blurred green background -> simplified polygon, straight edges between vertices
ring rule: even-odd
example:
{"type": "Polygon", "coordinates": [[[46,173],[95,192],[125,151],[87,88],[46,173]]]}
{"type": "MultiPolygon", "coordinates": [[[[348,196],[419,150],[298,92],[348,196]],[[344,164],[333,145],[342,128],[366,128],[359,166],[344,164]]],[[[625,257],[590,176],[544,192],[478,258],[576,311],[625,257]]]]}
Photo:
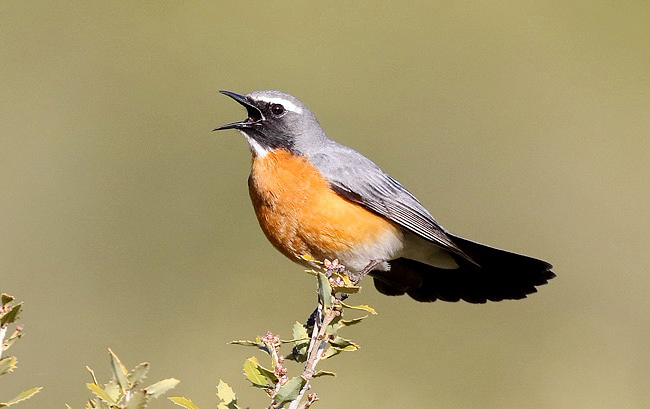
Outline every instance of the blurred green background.
{"type": "MultiPolygon", "coordinates": [[[[1,380],[0,399],[36,384],[46,389],[21,408],[81,406],[88,395],[86,363],[105,379],[109,374],[107,347],[112,347],[129,366],[144,360],[152,363],[151,380],[174,376],[183,381],[172,394],[190,397],[203,408],[215,407],[215,384],[220,377],[233,385],[243,403],[261,407],[267,400],[245,383],[240,366],[253,351],[224,343],[273,330],[288,338],[292,322],[306,318],[315,303],[315,281],[277,253],[264,239],[249,203],[246,183],[250,162],[247,146],[237,132],[213,134],[211,128],[244,117],[244,109],[216,92],[219,88],[244,93],[259,89],[278,89],[294,94],[311,107],[329,136],[360,151],[413,191],[444,226],[459,235],[551,261],[559,277],[528,300],[479,306],[447,303],[419,304],[409,299],[381,297],[369,286],[355,301],[373,305],[381,315],[346,331],[363,349],[321,365],[340,374],[314,383],[323,408],[647,408],[650,403],[650,250],[650,47],[650,5],[647,1],[323,2],[32,2],[3,0],[0,9],[0,287],[27,303],[21,320],[27,336],[11,350],[21,360],[17,372],[1,380]]],[[[159,398],[153,409],[174,406],[159,398]]]]}

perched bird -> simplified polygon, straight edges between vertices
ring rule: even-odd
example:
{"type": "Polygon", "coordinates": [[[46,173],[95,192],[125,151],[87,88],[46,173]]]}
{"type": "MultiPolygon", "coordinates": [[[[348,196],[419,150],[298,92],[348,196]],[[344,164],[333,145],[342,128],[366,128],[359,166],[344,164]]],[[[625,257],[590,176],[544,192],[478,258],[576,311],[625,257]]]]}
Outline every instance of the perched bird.
{"type": "Polygon", "coordinates": [[[417,199],[398,182],[361,154],[328,138],[312,112],[295,97],[278,91],[256,91],[246,95],[220,91],[246,108],[248,116],[245,120],[224,125],[214,130],[237,129],[244,135],[252,153],[252,168],[248,181],[250,196],[261,228],[272,245],[294,262],[308,266],[315,260],[336,259],[354,274],[371,274],[378,292],[393,296],[406,294],[420,302],[463,300],[472,303],[524,298],[554,277],[550,264],[537,259],[490,247],[453,235],[439,225],[417,199]]]}

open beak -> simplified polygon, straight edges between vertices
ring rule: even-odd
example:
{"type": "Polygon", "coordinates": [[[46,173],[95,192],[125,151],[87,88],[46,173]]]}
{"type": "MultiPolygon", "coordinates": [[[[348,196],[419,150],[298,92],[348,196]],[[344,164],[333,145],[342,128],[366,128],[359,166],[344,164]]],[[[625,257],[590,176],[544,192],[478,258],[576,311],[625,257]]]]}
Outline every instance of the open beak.
{"type": "Polygon", "coordinates": [[[240,129],[251,128],[253,124],[257,123],[263,119],[262,112],[254,105],[250,101],[246,96],[241,95],[228,91],[221,90],[219,92],[230,97],[246,108],[248,114],[248,118],[242,121],[226,124],[216,128],[213,131],[228,129],[240,129]]]}

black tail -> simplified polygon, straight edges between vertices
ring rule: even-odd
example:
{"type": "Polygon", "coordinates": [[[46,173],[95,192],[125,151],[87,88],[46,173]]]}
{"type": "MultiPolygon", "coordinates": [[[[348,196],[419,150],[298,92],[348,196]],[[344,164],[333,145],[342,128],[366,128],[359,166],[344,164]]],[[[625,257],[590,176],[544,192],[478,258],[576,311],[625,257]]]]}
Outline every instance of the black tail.
{"type": "Polygon", "coordinates": [[[453,302],[463,300],[472,303],[484,303],[488,301],[500,301],[510,299],[521,299],[537,291],[535,287],[545,284],[556,275],[551,270],[553,266],[544,261],[479,244],[462,238],[450,235],[454,243],[480,266],[480,268],[462,259],[456,259],[460,267],[456,269],[441,269],[411,259],[399,258],[391,261],[391,270],[387,272],[375,271],[371,273],[378,291],[387,295],[402,295],[406,293],[412,298],[421,302],[432,302],[438,300],[453,302]]]}

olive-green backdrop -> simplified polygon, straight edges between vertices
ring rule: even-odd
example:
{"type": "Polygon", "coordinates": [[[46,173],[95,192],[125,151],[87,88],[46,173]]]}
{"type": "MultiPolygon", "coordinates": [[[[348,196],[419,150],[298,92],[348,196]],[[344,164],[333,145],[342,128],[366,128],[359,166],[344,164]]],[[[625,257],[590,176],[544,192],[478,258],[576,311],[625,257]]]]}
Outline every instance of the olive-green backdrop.
{"type": "MultiPolygon", "coordinates": [[[[215,384],[220,377],[232,384],[243,403],[263,408],[262,393],[247,386],[240,366],[254,351],[224,343],[273,330],[288,338],[292,322],[306,318],[315,303],[315,282],[267,244],[254,218],[246,187],[250,156],[243,138],[234,131],[213,134],[211,128],[244,117],[244,109],[216,92],[220,88],[244,93],[258,89],[279,89],[296,95],[312,108],[329,136],[362,152],[413,191],[446,228],[460,235],[551,261],[559,277],[528,300],[478,306],[461,303],[419,304],[405,298],[380,297],[368,284],[356,301],[374,306],[381,315],[346,331],[363,349],[321,365],[339,376],[315,381],[319,408],[647,408],[650,403],[650,232],[650,4],[646,1],[433,1],[411,2],[75,1],[59,2],[3,0],[0,9],[0,289],[25,301],[25,337],[11,351],[21,359],[18,371],[0,380],[0,400],[34,384],[46,389],[19,408],[81,407],[86,399],[87,363],[104,379],[109,376],[107,347],[112,347],[129,366],[146,359],[152,364],[151,380],[173,376],[183,381],[172,394],[188,396],[203,408],[216,407],[215,384]]],[[[152,408],[170,408],[173,404],[160,398],[152,408]]]]}

